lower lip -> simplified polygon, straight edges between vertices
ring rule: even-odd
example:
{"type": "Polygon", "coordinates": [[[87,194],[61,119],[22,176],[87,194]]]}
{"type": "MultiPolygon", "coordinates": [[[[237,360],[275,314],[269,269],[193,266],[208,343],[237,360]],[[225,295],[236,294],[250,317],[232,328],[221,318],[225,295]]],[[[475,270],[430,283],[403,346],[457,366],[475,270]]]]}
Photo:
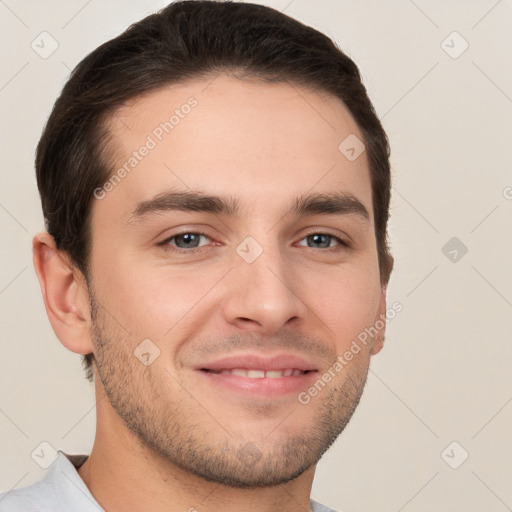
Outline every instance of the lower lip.
{"type": "Polygon", "coordinates": [[[259,395],[276,397],[303,391],[310,386],[312,382],[318,378],[318,371],[313,371],[295,376],[272,378],[251,378],[229,374],[223,374],[198,370],[214,385],[218,385],[230,390],[247,395],[259,395]]]}

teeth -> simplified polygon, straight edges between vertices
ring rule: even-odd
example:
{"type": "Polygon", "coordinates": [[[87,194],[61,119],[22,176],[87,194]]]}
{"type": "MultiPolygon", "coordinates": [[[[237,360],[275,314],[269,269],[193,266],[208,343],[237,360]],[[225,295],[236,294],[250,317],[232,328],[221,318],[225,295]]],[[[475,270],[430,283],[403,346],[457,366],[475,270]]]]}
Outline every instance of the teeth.
{"type": "Polygon", "coordinates": [[[279,378],[284,376],[284,372],[282,371],[276,370],[278,371],[269,371],[265,372],[265,376],[268,378],[279,378]]]}
{"type": "Polygon", "coordinates": [[[252,378],[265,378],[265,371],[261,370],[249,370],[245,373],[247,373],[247,377],[252,378]]]}
{"type": "Polygon", "coordinates": [[[236,368],[237,369],[227,370],[214,371],[214,373],[225,374],[230,374],[243,377],[252,378],[277,378],[293,376],[297,376],[306,373],[299,369],[294,369],[274,370],[268,371],[260,370],[236,368]]]}

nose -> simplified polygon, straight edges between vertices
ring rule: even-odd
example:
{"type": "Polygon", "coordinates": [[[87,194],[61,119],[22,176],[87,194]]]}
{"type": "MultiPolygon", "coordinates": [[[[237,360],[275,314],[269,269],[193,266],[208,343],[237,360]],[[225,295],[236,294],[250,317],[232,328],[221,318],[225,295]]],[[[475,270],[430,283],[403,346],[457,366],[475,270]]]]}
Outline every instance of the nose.
{"type": "Polygon", "coordinates": [[[278,250],[273,251],[265,250],[253,263],[248,263],[240,258],[229,275],[229,284],[226,290],[226,298],[224,302],[224,313],[226,321],[231,324],[244,329],[249,329],[264,335],[275,333],[285,326],[289,327],[294,322],[298,322],[306,318],[307,308],[300,296],[300,284],[294,270],[284,261],[278,250]]]}

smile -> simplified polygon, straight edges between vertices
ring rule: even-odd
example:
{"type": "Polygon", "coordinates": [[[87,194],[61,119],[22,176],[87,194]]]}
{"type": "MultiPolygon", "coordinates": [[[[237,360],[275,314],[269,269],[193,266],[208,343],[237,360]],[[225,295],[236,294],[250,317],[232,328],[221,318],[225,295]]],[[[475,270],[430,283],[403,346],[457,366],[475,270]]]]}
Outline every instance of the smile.
{"type": "Polygon", "coordinates": [[[203,371],[211,372],[211,373],[227,375],[228,374],[243,377],[254,379],[273,378],[281,378],[283,377],[298,376],[309,372],[305,370],[290,368],[279,370],[248,369],[242,368],[234,368],[232,369],[211,370],[203,369],[203,371]]]}

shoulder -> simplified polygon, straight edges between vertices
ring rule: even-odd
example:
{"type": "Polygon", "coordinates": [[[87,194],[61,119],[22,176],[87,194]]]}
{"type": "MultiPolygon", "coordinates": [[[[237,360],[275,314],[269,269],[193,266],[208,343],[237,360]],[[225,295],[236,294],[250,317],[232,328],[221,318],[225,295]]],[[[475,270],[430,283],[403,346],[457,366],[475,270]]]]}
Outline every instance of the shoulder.
{"type": "MultiPolygon", "coordinates": [[[[0,512],[53,512],[67,508],[76,512],[89,511],[94,504],[94,500],[78,475],[76,469],[87,456],[71,456],[59,451],[57,457],[40,481],[27,486],[0,493],[0,512]]],[[[96,512],[102,508],[95,505],[92,509],[96,512]]]]}
{"type": "Polygon", "coordinates": [[[54,510],[58,507],[54,491],[51,484],[44,479],[29,486],[5,492],[0,494],[0,512],[44,512],[54,510]]]}
{"type": "Polygon", "coordinates": [[[335,510],[313,500],[310,500],[311,507],[311,511],[314,512],[336,512],[335,510]]]}

